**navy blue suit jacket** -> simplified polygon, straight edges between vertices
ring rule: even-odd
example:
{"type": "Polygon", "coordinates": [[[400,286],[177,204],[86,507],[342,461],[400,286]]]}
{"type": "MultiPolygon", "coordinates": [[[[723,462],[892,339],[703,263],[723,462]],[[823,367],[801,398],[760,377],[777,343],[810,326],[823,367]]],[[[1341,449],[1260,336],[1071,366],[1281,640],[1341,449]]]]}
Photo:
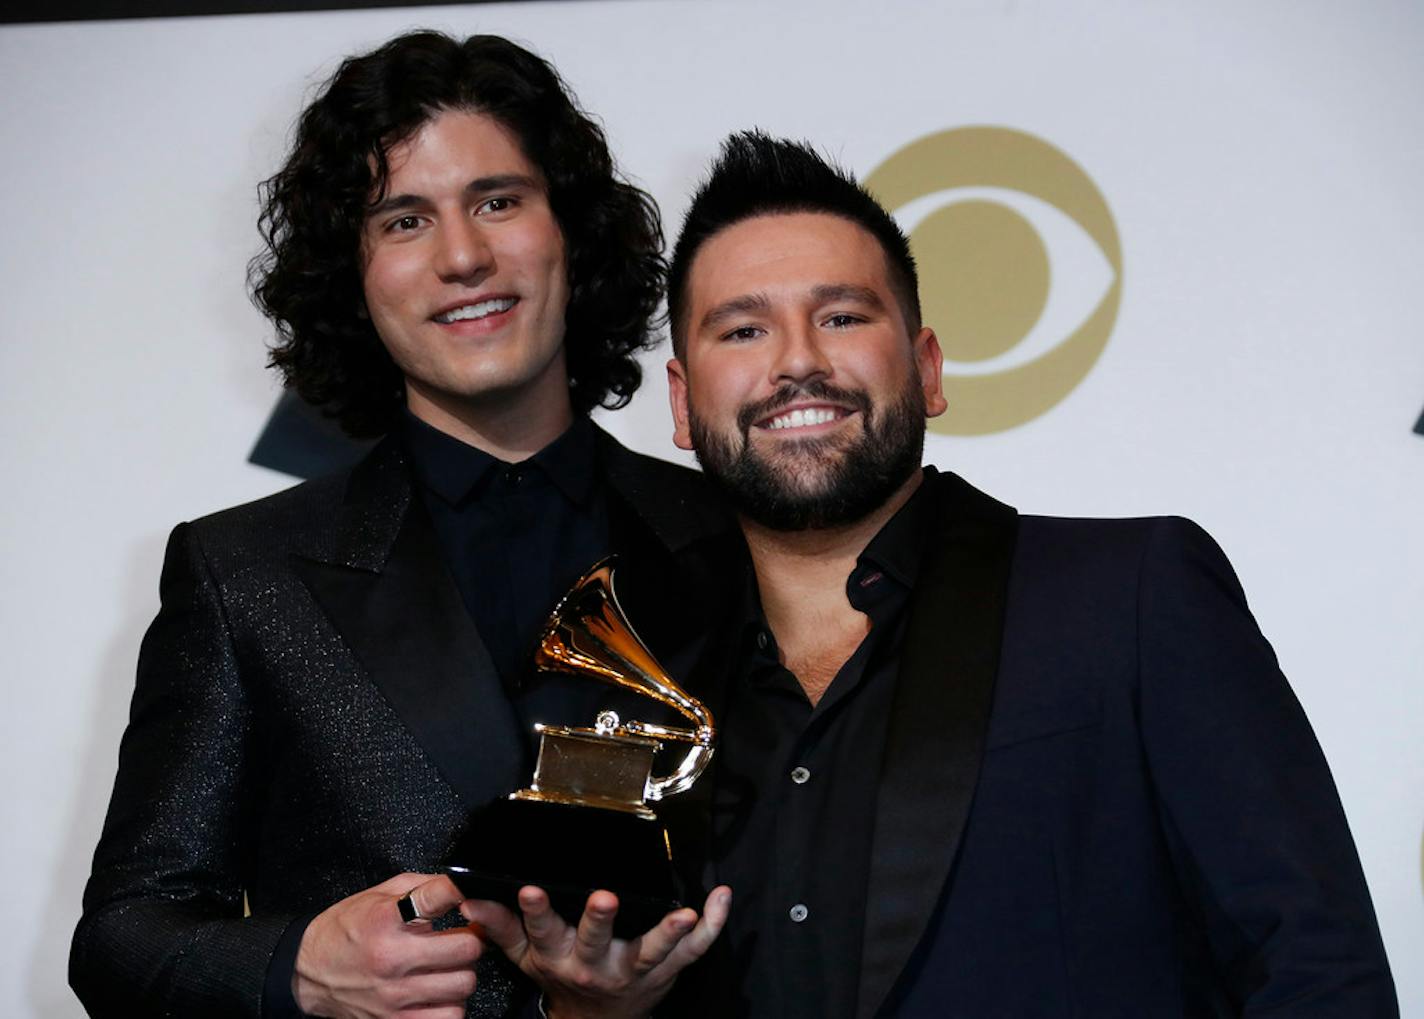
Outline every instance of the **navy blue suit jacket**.
{"type": "MultiPolygon", "coordinates": [[[[1326,762],[1225,557],[1201,528],[1177,518],[1100,521],[1020,516],[951,475],[929,473],[938,521],[911,605],[877,798],[858,1001],[845,1003],[845,1016],[1086,1017],[1090,1019],[1246,1015],[1377,1017],[1398,1015],[1393,987],[1362,872],[1326,762]]],[[[736,981],[712,979],[709,1000],[736,981]]],[[[733,1015],[737,1006],[722,1000],[710,1014],[733,1015]]]]}

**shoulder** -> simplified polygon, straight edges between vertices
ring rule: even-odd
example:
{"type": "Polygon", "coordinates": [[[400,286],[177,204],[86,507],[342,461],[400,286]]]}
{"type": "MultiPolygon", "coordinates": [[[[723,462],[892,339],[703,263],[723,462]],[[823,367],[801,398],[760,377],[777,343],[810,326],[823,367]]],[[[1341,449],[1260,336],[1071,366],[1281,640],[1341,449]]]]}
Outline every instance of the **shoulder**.
{"type": "Polygon", "coordinates": [[[1020,517],[1020,541],[1027,549],[1056,555],[1132,561],[1149,561],[1161,556],[1186,555],[1204,555],[1222,557],[1220,548],[1208,532],[1189,518],[1173,515],[1115,518],[1067,517],[1025,514],[1020,517]]]}
{"type": "Polygon", "coordinates": [[[698,471],[630,450],[600,429],[598,433],[601,462],[610,487],[673,548],[736,527],[734,518],[714,486],[698,471]]]}
{"type": "Polygon", "coordinates": [[[699,471],[629,449],[606,431],[597,428],[597,439],[603,467],[610,480],[620,485],[662,488],[674,494],[683,491],[710,491],[710,485],[699,471]]]}
{"type": "Polygon", "coordinates": [[[410,500],[409,473],[398,442],[384,440],[354,466],[297,485],[264,498],[210,514],[183,525],[174,533],[185,532],[209,560],[230,559],[234,565],[283,558],[292,552],[322,558],[334,555],[338,545],[349,545],[363,535],[391,533],[410,500]]]}
{"type": "Polygon", "coordinates": [[[1116,518],[1071,517],[1025,514],[1020,516],[1020,539],[1036,546],[1104,555],[1144,554],[1153,545],[1188,545],[1204,542],[1216,545],[1205,530],[1189,519],[1172,515],[1116,518]]]}
{"type": "Polygon", "coordinates": [[[333,517],[341,505],[349,481],[350,470],[337,474],[304,482],[266,497],[197,518],[187,525],[205,547],[218,548],[250,546],[288,545],[310,533],[329,527],[333,517]]]}
{"type": "Polygon", "coordinates": [[[1176,515],[1113,519],[1052,517],[1028,515],[1021,517],[1016,554],[1016,572],[1022,580],[1050,580],[1054,585],[1080,590],[1111,585],[1145,601],[1169,592],[1195,592],[1194,597],[1205,597],[1210,591],[1244,606],[1245,595],[1230,561],[1212,536],[1194,521],[1176,515]]]}
{"type": "MultiPolygon", "coordinates": [[[[1208,532],[1192,520],[1173,515],[1113,518],[1074,517],[1017,513],[1014,557],[1016,573],[1050,574],[1068,581],[1093,574],[1117,574],[1127,579],[1143,574],[1189,568],[1234,576],[1222,550],[1208,532]]],[[[943,506],[950,511],[978,506],[1013,512],[955,475],[943,472],[935,477],[943,506]]]]}

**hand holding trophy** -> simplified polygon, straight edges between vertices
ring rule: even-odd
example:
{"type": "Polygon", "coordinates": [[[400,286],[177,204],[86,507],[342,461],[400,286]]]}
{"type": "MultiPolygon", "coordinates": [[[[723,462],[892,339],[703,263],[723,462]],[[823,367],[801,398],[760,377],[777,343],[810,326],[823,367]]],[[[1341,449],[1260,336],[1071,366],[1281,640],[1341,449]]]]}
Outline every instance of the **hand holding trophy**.
{"type": "Polygon", "coordinates": [[[592,728],[536,725],[542,739],[532,784],[485,808],[453,848],[443,869],[468,898],[490,899],[517,909],[517,891],[528,884],[543,888],[556,912],[576,924],[592,891],[605,888],[619,896],[613,934],[621,938],[635,937],[681,906],[667,833],[649,804],[689,789],[711,761],[716,733],[710,711],[670,678],[636,634],[617,602],[612,558],[593,566],[558,603],[543,630],[533,661],[538,669],[592,678],[626,688],[676,710],[694,724],[689,729],[622,720],[614,711],[600,711],[592,728]],[[675,769],[663,776],[652,775],[655,754],[666,742],[687,745],[675,769]]]}

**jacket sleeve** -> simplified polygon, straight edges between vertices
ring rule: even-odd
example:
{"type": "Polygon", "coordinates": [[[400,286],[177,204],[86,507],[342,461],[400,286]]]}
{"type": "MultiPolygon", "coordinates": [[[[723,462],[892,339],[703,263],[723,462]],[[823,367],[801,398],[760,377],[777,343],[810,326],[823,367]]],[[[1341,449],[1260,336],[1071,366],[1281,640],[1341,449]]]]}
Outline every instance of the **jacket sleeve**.
{"type": "Polygon", "coordinates": [[[1140,711],[1144,748],[1160,805],[1162,827],[1187,898],[1196,904],[1217,968],[1232,991],[1234,1009],[1243,1015],[1337,1016],[1364,1019],[1399,1015],[1394,989],[1365,880],[1332,777],[1309,723],[1251,615],[1233,569],[1211,538],[1187,520],[1158,521],[1147,543],[1139,579],[1140,711]]]}
{"type": "Polygon", "coordinates": [[[222,601],[191,525],[176,527],[168,543],[160,588],[161,610],[143,640],[129,722],[121,743],[117,779],[83,902],[83,912],[70,952],[70,983],[92,1016],[258,1016],[269,958],[293,916],[244,917],[244,875],[249,865],[255,782],[251,699],[244,685],[222,601]]]}

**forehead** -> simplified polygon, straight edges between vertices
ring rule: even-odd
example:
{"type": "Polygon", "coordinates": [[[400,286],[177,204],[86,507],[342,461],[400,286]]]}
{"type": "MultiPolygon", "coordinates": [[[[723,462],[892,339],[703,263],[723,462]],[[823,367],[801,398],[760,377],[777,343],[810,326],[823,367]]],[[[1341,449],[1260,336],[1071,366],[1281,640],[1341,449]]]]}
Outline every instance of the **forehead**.
{"type": "Polygon", "coordinates": [[[886,261],[878,241],[869,231],[850,220],[832,214],[799,212],[764,215],[741,221],[718,231],[700,247],[688,272],[690,311],[744,294],[763,293],[770,297],[791,297],[823,284],[853,284],[878,290],[888,303],[892,298],[886,261]]]}
{"type": "Polygon", "coordinates": [[[391,146],[386,153],[389,178],[388,190],[394,193],[407,189],[404,184],[438,189],[441,185],[464,187],[472,178],[516,173],[542,180],[542,176],[525,155],[517,136],[500,121],[486,114],[465,110],[441,110],[421,125],[412,136],[391,146]]]}

